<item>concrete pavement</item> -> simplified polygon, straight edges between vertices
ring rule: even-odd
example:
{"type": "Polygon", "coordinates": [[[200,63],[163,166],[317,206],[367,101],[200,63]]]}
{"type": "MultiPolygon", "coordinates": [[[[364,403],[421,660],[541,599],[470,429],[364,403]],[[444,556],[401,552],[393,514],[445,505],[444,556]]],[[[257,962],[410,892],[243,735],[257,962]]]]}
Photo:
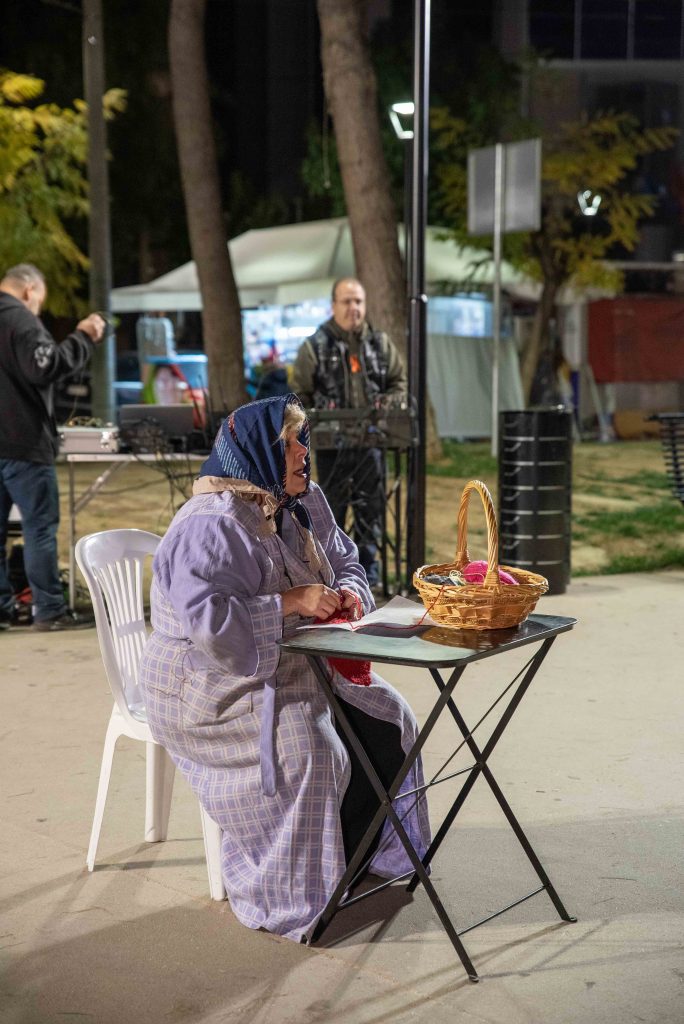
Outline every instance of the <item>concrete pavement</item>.
{"type": "MultiPolygon", "coordinates": [[[[2,812],[0,904],[3,968],[0,986],[0,1021],[17,1024],[56,1024],[70,1019],[98,1022],[229,1022],[233,1024],[402,1024],[410,1022],[489,1024],[679,1024],[684,1018],[684,873],[682,869],[684,768],[682,752],[684,571],[577,580],[565,595],[543,598],[538,611],[576,616],[578,627],[558,639],[492,758],[496,776],[577,924],[562,924],[543,893],[463,938],[483,980],[470,984],[423,891],[409,897],[397,886],[337,916],[320,945],[312,949],[243,928],[227,906],[209,901],[198,808],[182,778],[177,777],[167,843],[143,844],[144,750],[136,741],[119,741],[95,873],[86,873],[85,859],[104,735],[111,705],[94,630],[46,636],[16,629],[0,635],[2,812]]],[[[481,780],[435,861],[433,881],[460,929],[535,887],[535,877],[481,780]]],[[[510,679],[526,659],[522,651],[469,667],[462,682],[462,701],[473,719],[503,675],[510,679]]],[[[435,697],[432,680],[396,667],[386,673],[422,718],[435,697]]],[[[425,768],[436,769],[453,747],[453,729],[446,720],[429,742],[425,768]]],[[[454,791],[449,783],[431,791],[431,814],[436,824],[454,791]]]]}

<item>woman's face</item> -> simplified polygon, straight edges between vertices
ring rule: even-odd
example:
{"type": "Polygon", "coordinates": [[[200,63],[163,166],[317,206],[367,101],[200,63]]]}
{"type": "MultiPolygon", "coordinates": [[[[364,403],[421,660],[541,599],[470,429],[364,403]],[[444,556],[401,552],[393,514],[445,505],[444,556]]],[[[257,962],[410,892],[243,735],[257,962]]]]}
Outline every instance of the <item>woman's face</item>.
{"type": "Polygon", "coordinates": [[[291,496],[297,496],[306,490],[308,483],[305,467],[305,461],[307,453],[307,447],[300,443],[296,431],[290,431],[285,442],[285,461],[286,465],[285,484],[285,492],[291,496]]]}

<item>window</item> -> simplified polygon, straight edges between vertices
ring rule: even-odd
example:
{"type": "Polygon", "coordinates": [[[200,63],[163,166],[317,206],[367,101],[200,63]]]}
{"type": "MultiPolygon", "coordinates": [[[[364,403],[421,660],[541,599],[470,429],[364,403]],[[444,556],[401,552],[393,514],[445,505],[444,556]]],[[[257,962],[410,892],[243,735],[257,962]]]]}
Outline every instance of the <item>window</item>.
{"type": "Polygon", "coordinates": [[[529,0],[529,37],[531,45],[557,59],[614,59],[678,60],[684,58],[684,0],[529,0]]]}
{"type": "Polygon", "coordinates": [[[624,59],[628,52],[628,26],[629,4],[628,0],[581,0],[581,58],[586,59],[598,58],[607,59],[624,59]]]}
{"type": "Polygon", "coordinates": [[[682,0],[643,0],[636,4],[634,35],[634,57],[650,59],[679,59],[681,55],[682,23],[682,0]]]}
{"type": "Polygon", "coordinates": [[[530,20],[529,32],[531,44],[539,51],[557,58],[571,59],[574,55],[574,34],[575,0],[529,0],[530,20]]]}

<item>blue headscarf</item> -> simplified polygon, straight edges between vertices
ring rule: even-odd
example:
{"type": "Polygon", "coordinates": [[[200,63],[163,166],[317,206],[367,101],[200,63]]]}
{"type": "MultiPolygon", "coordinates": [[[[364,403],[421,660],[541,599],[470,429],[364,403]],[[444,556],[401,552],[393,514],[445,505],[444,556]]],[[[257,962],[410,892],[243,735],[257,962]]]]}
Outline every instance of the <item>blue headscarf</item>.
{"type": "MultiPolygon", "coordinates": [[[[285,457],[285,443],[280,437],[284,423],[286,406],[293,405],[303,408],[297,396],[291,393],[286,395],[252,402],[237,409],[224,420],[217,434],[212,451],[202,466],[199,475],[243,479],[271,493],[278,502],[276,521],[279,533],[282,520],[282,509],[289,508],[305,528],[310,528],[310,520],[306,510],[299,500],[302,495],[292,496],[285,493],[286,466],[285,457]]],[[[310,478],[310,448],[308,424],[306,420],[298,436],[299,442],[306,446],[305,470],[308,490],[310,478]]]]}

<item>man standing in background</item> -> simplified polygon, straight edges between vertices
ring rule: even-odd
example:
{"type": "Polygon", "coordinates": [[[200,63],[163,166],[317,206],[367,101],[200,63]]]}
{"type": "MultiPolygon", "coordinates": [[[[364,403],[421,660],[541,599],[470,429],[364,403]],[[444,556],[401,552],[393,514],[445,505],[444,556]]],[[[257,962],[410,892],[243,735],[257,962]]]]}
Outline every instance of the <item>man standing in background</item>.
{"type": "Polygon", "coordinates": [[[55,461],[58,439],[54,410],[53,384],[78,372],[86,366],[94,347],[103,337],[105,322],[98,314],[92,313],[78,323],[76,330],[60,344],[56,343],[38,317],[48,293],[44,276],[33,264],[20,264],[7,270],[0,282],[0,628],[5,628],[13,621],[14,598],[7,571],[6,539],[10,508],[15,504],[21,513],[24,542],[24,565],[32,595],[33,628],[40,631],[57,631],[84,625],[78,616],[67,607],[58,568],[57,531],[59,520],[59,501],[55,461]]]}
{"type": "MultiPolygon", "coordinates": [[[[407,396],[407,376],[400,354],[386,333],[374,330],[366,319],[366,293],[360,281],[345,277],[334,284],[332,294],[332,318],[320,326],[314,335],[303,343],[298,352],[294,366],[293,389],[305,406],[323,409],[356,408],[363,410],[405,400],[407,396]]],[[[379,573],[377,551],[382,539],[385,479],[383,452],[378,449],[351,445],[335,449],[316,450],[317,477],[340,527],[344,529],[349,505],[353,511],[353,538],[358,546],[360,562],[372,587],[378,585],[379,573]]]]}

